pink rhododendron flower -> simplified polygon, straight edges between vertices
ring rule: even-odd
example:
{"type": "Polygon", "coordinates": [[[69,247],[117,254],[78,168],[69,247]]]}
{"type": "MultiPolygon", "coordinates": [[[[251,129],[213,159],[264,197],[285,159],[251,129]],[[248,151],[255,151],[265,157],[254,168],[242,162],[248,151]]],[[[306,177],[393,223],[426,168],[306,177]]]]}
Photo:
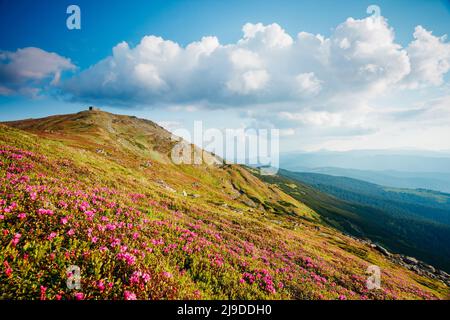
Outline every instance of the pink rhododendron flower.
{"type": "Polygon", "coordinates": [[[130,278],[131,285],[132,284],[138,284],[140,279],[140,275],[139,272],[134,272],[130,278]]]}
{"type": "Polygon", "coordinates": [[[65,201],[59,201],[58,203],[59,207],[66,209],[67,209],[68,205],[65,201]]]}
{"type": "Polygon", "coordinates": [[[164,245],[164,240],[162,239],[157,239],[159,240],[155,239],[152,239],[151,241],[153,245],[164,245]]]}
{"type": "Polygon", "coordinates": [[[50,240],[51,240],[57,236],[57,233],[56,232],[52,232],[48,235],[47,239],[50,240]]]}
{"type": "Polygon", "coordinates": [[[54,211],[53,213],[53,210],[47,209],[40,208],[42,209],[38,209],[38,214],[43,215],[53,215],[54,211]]]}
{"type": "Polygon", "coordinates": [[[97,287],[101,292],[105,290],[105,286],[103,281],[101,280],[97,282],[97,287]]]}
{"type": "Polygon", "coordinates": [[[125,261],[128,265],[134,265],[136,261],[136,257],[128,253],[120,253],[116,255],[119,260],[125,261]]]}
{"type": "Polygon", "coordinates": [[[119,246],[121,242],[120,239],[116,238],[112,240],[111,245],[113,247],[119,246]]]}
{"type": "Polygon", "coordinates": [[[125,291],[124,294],[125,301],[126,300],[137,300],[136,295],[135,293],[129,291],[125,291]]]}
{"type": "Polygon", "coordinates": [[[22,235],[20,233],[16,233],[14,236],[14,237],[12,241],[12,245],[15,246],[17,245],[20,240],[20,239],[22,235]]]}
{"type": "Polygon", "coordinates": [[[79,207],[80,211],[85,212],[87,209],[88,211],[89,206],[89,205],[90,204],[85,201],[83,201],[79,207]]]}
{"type": "Polygon", "coordinates": [[[76,293],[75,292],[74,296],[76,300],[83,300],[84,298],[84,294],[80,292],[76,293]]]}
{"type": "Polygon", "coordinates": [[[2,264],[4,265],[5,273],[8,278],[12,276],[12,269],[7,261],[6,261],[2,264]]]}
{"type": "Polygon", "coordinates": [[[92,220],[95,214],[93,211],[89,210],[85,211],[84,213],[87,215],[88,219],[92,220]]]}
{"type": "Polygon", "coordinates": [[[47,287],[41,285],[40,288],[40,299],[42,300],[46,300],[46,293],[47,287]]]}
{"type": "Polygon", "coordinates": [[[151,276],[147,273],[143,273],[141,276],[141,277],[145,283],[149,282],[151,278],[151,276]]]}

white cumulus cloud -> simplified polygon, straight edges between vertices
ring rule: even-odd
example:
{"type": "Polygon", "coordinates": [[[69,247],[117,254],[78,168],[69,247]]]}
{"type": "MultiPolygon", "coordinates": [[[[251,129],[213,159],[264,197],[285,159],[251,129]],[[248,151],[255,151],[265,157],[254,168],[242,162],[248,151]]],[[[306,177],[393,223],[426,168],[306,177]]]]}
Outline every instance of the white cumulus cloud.
{"type": "Polygon", "coordinates": [[[298,75],[295,79],[297,83],[298,87],[299,94],[302,95],[304,94],[309,95],[316,95],[320,92],[321,88],[321,85],[322,81],[321,81],[315,76],[313,72],[309,72],[311,73],[303,73],[298,75]]]}
{"type": "Polygon", "coordinates": [[[62,57],[55,53],[51,53],[35,47],[29,47],[18,49],[14,52],[8,51],[0,51],[0,95],[8,95],[21,94],[34,96],[38,94],[43,86],[50,84],[55,85],[59,83],[62,72],[66,70],[74,70],[75,66],[71,63],[70,59],[62,57]]]}
{"type": "Polygon", "coordinates": [[[415,29],[414,36],[415,40],[409,44],[407,50],[411,63],[412,71],[407,80],[408,85],[414,88],[432,85],[441,85],[443,82],[443,77],[450,69],[450,43],[446,43],[446,36],[440,37],[433,36],[431,32],[426,30],[421,26],[417,26],[415,29]]]}
{"type": "MultiPolygon", "coordinates": [[[[63,84],[64,92],[77,100],[101,103],[128,105],[164,105],[197,104],[207,108],[233,108],[269,105],[290,103],[292,108],[298,111],[305,107],[317,106],[332,109],[341,104],[340,97],[366,102],[370,99],[391,90],[420,85],[438,85],[442,83],[443,76],[449,69],[449,45],[444,38],[438,38],[422,27],[417,27],[414,33],[415,40],[405,48],[395,42],[394,31],[383,17],[376,18],[370,17],[364,19],[349,18],[335,28],[329,38],[300,31],[294,38],[276,23],[269,25],[247,23],[242,27],[243,37],[234,44],[221,44],[216,37],[209,36],[183,47],[175,42],[154,36],[145,36],[135,48],[123,42],[114,47],[111,55],[63,84]]],[[[347,104],[348,109],[355,104],[347,104]]]]}

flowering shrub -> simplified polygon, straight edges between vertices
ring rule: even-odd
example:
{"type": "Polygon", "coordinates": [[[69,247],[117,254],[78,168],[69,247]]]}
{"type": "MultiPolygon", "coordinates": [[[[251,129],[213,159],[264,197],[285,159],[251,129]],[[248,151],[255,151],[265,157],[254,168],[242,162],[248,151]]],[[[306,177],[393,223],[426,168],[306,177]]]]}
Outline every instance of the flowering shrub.
{"type": "Polygon", "coordinates": [[[195,205],[142,189],[137,192],[134,185],[111,186],[112,182],[88,173],[79,175],[84,169],[68,160],[3,145],[0,150],[0,299],[126,299],[196,299],[207,298],[242,299],[356,299],[439,298],[438,293],[415,282],[400,269],[386,264],[385,284],[381,290],[368,291],[365,287],[365,273],[368,263],[337,247],[324,242],[306,221],[300,232],[277,227],[259,217],[241,216],[233,212],[204,205],[195,205]],[[66,284],[68,266],[79,265],[81,272],[81,289],[69,289],[66,284]]]}

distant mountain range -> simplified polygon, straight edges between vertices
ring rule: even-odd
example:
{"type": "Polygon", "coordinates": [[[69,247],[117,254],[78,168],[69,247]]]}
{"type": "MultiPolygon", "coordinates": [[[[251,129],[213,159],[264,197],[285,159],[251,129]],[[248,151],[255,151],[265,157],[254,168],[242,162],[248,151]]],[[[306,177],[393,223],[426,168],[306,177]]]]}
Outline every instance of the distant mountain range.
{"type": "Polygon", "coordinates": [[[300,171],[315,173],[319,173],[336,176],[340,176],[353,178],[366,181],[385,186],[400,188],[420,188],[446,192],[450,193],[450,173],[440,172],[409,172],[389,170],[383,171],[360,170],[334,167],[324,167],[322,168],[304,168],[300,171]]]}
{"type": "Polygon", "coordinates": [[[359,151],[337,152],[332,151],[304,152],[281,154],[280,167],[291,171],[319,173],[331,175],[348,177],[362,180],[385,186],[400,188],[420,188],[446,192],[450,192],[450,154],[446,152],[418,151],[396,151],[374,150],[363,150],[359,151]]]}

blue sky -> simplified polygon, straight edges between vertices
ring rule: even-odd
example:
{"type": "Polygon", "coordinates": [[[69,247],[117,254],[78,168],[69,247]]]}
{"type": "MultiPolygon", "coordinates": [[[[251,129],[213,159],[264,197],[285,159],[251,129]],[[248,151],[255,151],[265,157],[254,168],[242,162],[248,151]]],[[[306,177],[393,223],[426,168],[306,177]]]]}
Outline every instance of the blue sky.
{"type": "Polygon", "coordinates": [[[71,58],[74,63],[81,68],[85,68],[110,54],[113,46],[122,41],[126,41],[132,44],[138,43],[143,36],[150,34],[158,35],[185,45],[206,35],[216,35],[222,43],[233,43],[242,36],[241,28],[246,22],[279,23],[289,34],[295,34],[300,30],[328,35],[334,27],[349,17],[362,18],[367,16],[366,9],[371,3],[380,6],[382,15],[386,17],[396,32],[396,38],[399,43],[405,44],[411,40],[414,27],[420,24],[438,34],[445,34],[449,32],[450,1],[430,0],[395,0],[375,1],[369,0],[323,1],[287,0],[271,1],[249,0],[185,0],[181,1],[159,0],[132,0],[128,1],[88,0],[67,1],[63,0],[41,0],[37,1],[17,0],[2,0],[0,6],[1,50],[14,50],[21,47],[34,46],[71,58]],[[82,11],[82,31],[70,31],[64,26],[67,17],[66,8],[71,4],[78,4],[82,11]]]}
{"type": "MultiPolygon", "coordinates": [[[[62,84],[68,78],[75,77],[74,82],[86,82],[98,74],[104,75],[106,71],[99,65],[93,73],[82,73],[112,54],[112,48],[125,40],[131,53],[146,35],[156,35],[179,44],[183,48],[205,36],[216,36],[221,46],[232,45],[239,47],[238,41],[243,38],[243,27],[246,23],[268,25],[275,23],[294,39],[299,32],[321,34],[325,39],[342,36],[335,33],[336,28],[350,18],[367,19],[366,8],[372,4],[378,5],[386,22],[386,29],[391,28],[395,34],[395,43],[406,49],[414,39],[415,28],[418,24],[438,38],[450,32],[450,1],[391,0],[387,1],[293,1],[214,0],[168,1],[129,0],[125,1],[83,1],[43,0],[39,1],[1,0],[0,5],[0,51],[15,53],[20,48],[35,47],[49,53],[53,52],[71,62],[73,67],[62,67],[62,84]],[[77,4],[81,9],[81,30],[68,30],[65,25],[67,16],[66,9],[69,4],[77,4]]],[[[283,142],[286,150],[325,148],[347,149],[360,148],[368,144],[374,148],[428,147],[428,139],[433,139],[432,149],[450,149],[450,145],[436,142],[437,136],[446,132],[440,123],[433,123],[432,116],[446,111],[442,105],[448,102],[449,89],[448,72],[443,72],[436,76],[424,75],[427,79],[412,80],[404,73],[405,82],[389,78],[387,87],[391,87],[394,80],[399,89],[386,95],[372,92],[379,83],[371,83],[360,95],[348,97],[361,104],[357,110],[377,109],[376,113],[362,113],[360,118],[347,123],[346,107],[336,96],[346,96],[361,89],[341,88],[337,84],[325,89],[326,84],[333,81],[319,76],[320,71],[299,66],[299,74],[296,79],[310,86],[308,93],[314,91],[315,99],[276,99],[288,90],[275,88],[275,93],[261,96],[249,92],[255,85],[268,83],[277,77],[270,72],[270,67],[247,74],[256,84],[244,84],[233,78],[228,79],[227,86],[242,95],[236,98],[212,97],[215,87],[210,88],[209,96],[201,97],[195,90],[187,89],[164,103],[161,108],[157,100],[161,95],[153,95],[139,98],[138,104],[130,107],[126,103],[130,93],[136,94],[135,86],[122,95],[106,93],[106,97],[86,91],[86,86],[69,86],[71,98],[54,91],[48,83],[39,82],[40,93],[36,96],[20,94],[16,84],[5,88],[16,93],[0,94],[0,121],[79,111],[91,102],[99,104],[105,109],[118,113],[134,114],[161,122],[172,128],[176,126],[191,127],[192,121],[202,119],[210,127],[244,127],[253,125],[279,127],[287,133],[283,142]],[[421,137],[408,138],[393,130],[393,119],[412,131],[411,124],[399,116],[408,113],[426,114],[421,120],[428,129],[421,137]],[[435,113],[428,115],[427,104],[437,105],[435,113]],[[271,104],[287,105],[275,114],[271,104]],[[399,137],[393,142],[388,139],[388,133],[399,137]],[[317,128],[333,122],[333,128],[317,128]],[[268,124],[269,120],[277,117],[282,120],[268,124]],[[148,107],[144,102],[149,100],[154,101],[148,107]],[[414,89],[404,91],[405,85],[414,89]],[[441,75],[443,82],[436,81],[441,75]],[[308,114],[307,118],[298,113],[308,114]],[[368,89],[373,96],[368,97],[368,89]]],[[[379,63],[379,71],[392,66],[377,56],[364,66],[372,68],[379,63]]],[[[266,51],[250,44],[244,48],[263,56],[266,51]]],[[[345,32],[352,33],[360,28],[359,24],[344,25],[345,32]]],[[[443,52],[435,66],[446,62],[446,47],[442,46],[443,52]]],[[[259,32],[269,34],[271,30],[251,27],[259,32]]],[[[172,73],[161,81],[172,83],[172,73]]],[[[264,57],[264,64],[272,64],[271,57],[264,57]]],[[[222,64],[213,64],[213,68],[221,71],[222,64]]],[[[401,56],[396,54],[394,58],[385,57],[387,62],[401,56]]],[[[398,70],[394,70],[392,77],[397,77],[398,70]]],[[[368,39],[372,45],[378,40],[368,39]]],[[[408,52],[412,64],[413,54],[408,52]]],[[[395,50],[394,45],[385,50],[395,50]]]]}

